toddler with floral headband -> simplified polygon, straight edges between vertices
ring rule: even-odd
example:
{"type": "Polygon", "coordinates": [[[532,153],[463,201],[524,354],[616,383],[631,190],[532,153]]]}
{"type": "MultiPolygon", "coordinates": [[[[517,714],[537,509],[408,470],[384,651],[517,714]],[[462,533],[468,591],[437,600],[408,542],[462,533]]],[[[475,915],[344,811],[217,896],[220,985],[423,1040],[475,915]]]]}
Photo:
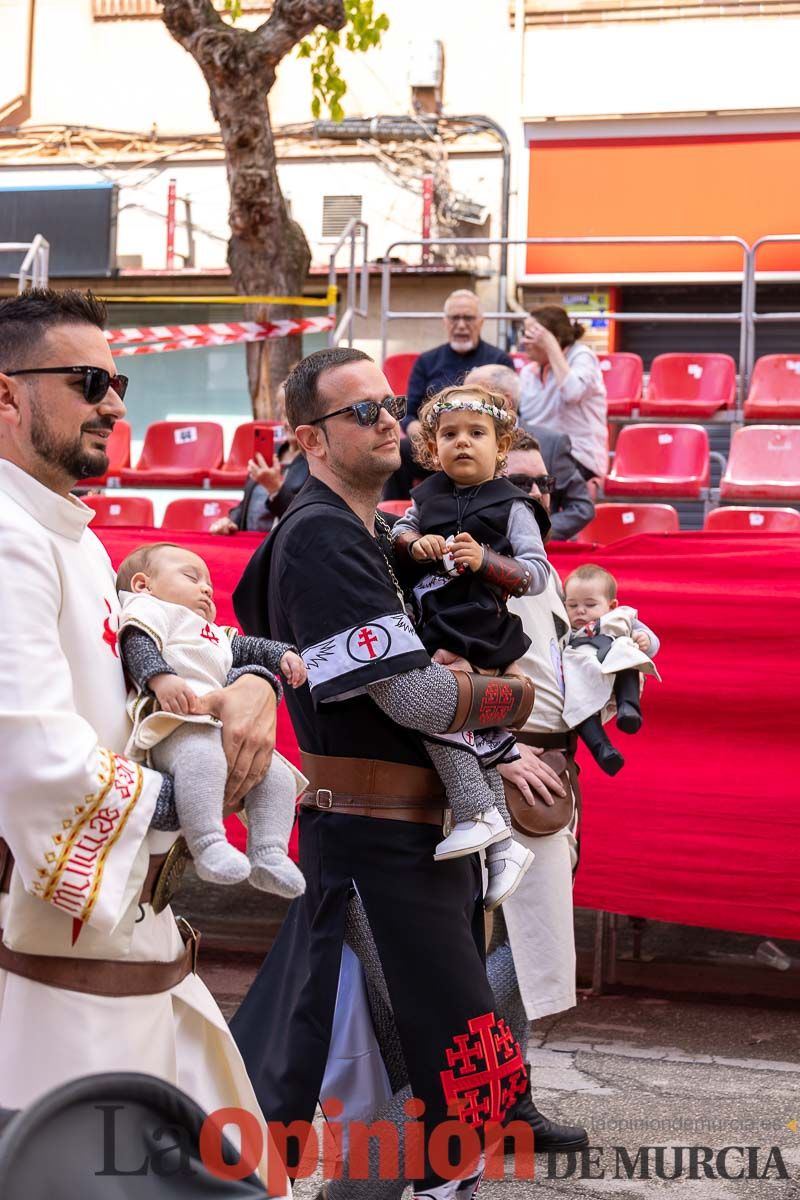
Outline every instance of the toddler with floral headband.
{"type": "MultiPolygon", "coordinates": [[[[482,673],[503,674],[530,646],[519,618],[506,609],[507,596],[536,595],[545,589],[550,575],[542,539],[550,523],[542,506],[502,476],[517,420],[504,398],[475,385],[446,388],[424,404],[419,411],[421,430],[414,449],[421,464],[437,472],[411,491],[411,507],[393,527],[392,536],[402,567],[418,564],[412,589],[418,634],[435,661],[454,666],[460,659],[482,673]]],[[[484,903],[490,911],[514,891],[534,856],[513,840],[501,779],[493,764],[513,754],[514,739],[509,730],[495,728],[474,733],[446,734],[425,746],[445,787],[454,822],[453,830],[437,845],[435,858],[448,859],[485,849],[489,880],[484,903]]]]}

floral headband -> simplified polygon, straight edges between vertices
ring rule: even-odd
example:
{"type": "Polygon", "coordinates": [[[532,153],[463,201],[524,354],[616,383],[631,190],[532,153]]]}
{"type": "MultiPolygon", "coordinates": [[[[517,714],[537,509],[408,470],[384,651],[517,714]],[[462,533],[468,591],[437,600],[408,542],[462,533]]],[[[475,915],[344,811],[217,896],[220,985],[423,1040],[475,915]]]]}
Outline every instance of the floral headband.
{"type": "Polygon", "coordinates": [[[456,411],[467,411],[483,413],[504,424],[511,425],[516,424],[516,415],[487,401],[481,400],[448,400],[440,401],[433,405],[426,415],[426,423],[433,424],[436,418],[445,412],[456,411]]]}

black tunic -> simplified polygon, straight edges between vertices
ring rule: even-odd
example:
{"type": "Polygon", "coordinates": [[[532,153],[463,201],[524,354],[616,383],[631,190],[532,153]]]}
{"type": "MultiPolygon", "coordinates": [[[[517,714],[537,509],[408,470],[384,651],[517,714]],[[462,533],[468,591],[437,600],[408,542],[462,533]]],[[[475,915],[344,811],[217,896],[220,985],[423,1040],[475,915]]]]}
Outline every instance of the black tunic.
{"type": "MultiPolygon", "coordinates": [[[[436,863],[432,856],[442,831],[435,825],[302,809],[299,818],[301,867],[307,882],[306,894],[293,903],[271,952],[231,1025],[263,1111],[269,1121],[312,1120],[328,1056],[341,957],[346,906],[357,887],[377,945],[415,1095],[424,1101],[427,1134],[445,1117],[448,1102],[460,1105],[464,1119],[477,1126],[509,1108],[524,1085],[524,1066],[516,1044],[496,1016],[483,962],[483,920],[479,863],[477,855],[436,863]],[[462,1062],[459,1038],[475,1040],[474,1060],[462,1062]]],[[[304,487],[269,540],[254,555],[234,596],[236,614],[245,630],[298,644],[309,668],[309,686],[286,693],[301,748],[318,755],[360,757],[430,766],[419,735],[386,718],[364,691],[366,685],[430,663],[402,608],[378,545],[345,502],[313,477],[304,487]]],[[[429,1168],[425,1185],[440,1182],[429,1168]]]]}
{"type": "MultiPolygon", "coordinates": [[[[474,571],[468,570],[442,584],[442,573],[430,574],[413,589],[418,614],[417,629],[422,642],[430,654],[440,648],[461,655],[478,668],[504,668],[523,656],[531,644],[518,617],[509,612],[502,593],[474,571]]],[[[512,505],[518,502],[528,502],[544,535],[550,525],[543,507],[504,478],[498,478],[471,488],[457,488],[443,472],[439,472],[412,490],[411,497],[418,506],[420,531],[425,534],[439,534],[445,537],[464,531],[499,554],[513,558],[514,552],[507,531],[512,505]]]]}

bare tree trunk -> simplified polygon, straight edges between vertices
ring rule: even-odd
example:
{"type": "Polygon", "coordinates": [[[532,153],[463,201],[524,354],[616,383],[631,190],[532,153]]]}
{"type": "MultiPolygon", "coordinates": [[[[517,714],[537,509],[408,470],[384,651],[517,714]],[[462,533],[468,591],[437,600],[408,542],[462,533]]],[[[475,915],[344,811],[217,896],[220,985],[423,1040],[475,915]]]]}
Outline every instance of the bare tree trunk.
{"type": "MultiPolygon", "coordinates": [[[[162,0],[167,30],[198,62],[209,88],[211,107],[222,134],[230,193],[228,260],[235,286],[240,295],[301,295],[312,256],[301,227],[290,218],[279,185],[267,97],[275,79],[275,67],[290,49],[318,25],[340,29],[344,22],[343,0],[277,0],[269,19],[254,32],[225,24],[209,0],[162,0]]],[[[248,380],[254,415],[261,418],[272,418],[274,391],[301,354],[301,338],[294,337],[249,344],[247,348],[248,380]]],[[[302,308],[282,305],[246,306],[246,320],[286,320],[302,314],[302,308]]]]}

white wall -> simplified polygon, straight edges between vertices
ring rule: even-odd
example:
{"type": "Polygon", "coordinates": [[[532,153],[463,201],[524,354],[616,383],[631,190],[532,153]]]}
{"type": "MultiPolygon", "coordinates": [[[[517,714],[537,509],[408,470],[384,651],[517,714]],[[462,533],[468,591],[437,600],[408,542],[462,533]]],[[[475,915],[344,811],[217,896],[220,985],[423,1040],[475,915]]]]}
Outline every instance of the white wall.
{"type": "Polygon", "coordinates": [[[525,117],[676,112],[797,106],[797,47],[800,36],[800,17],[727,18],[626,22],[533,28],[526,33],[526,62],[523,109],[525,117]]]}

